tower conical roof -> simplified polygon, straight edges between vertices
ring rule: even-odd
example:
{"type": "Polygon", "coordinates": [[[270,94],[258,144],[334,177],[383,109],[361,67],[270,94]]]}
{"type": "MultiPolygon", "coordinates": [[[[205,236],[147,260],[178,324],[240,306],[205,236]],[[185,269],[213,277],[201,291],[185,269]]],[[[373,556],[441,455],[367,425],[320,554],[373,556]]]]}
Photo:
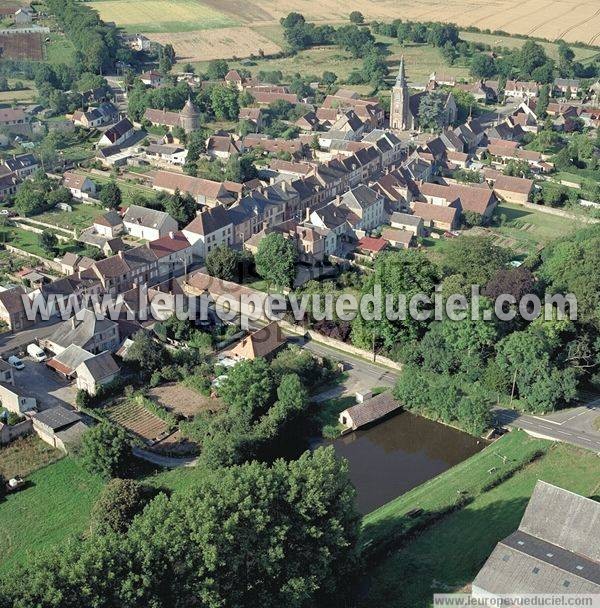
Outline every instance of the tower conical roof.
{"type": "Polygon", "coordinates": [[[193,102],[192,102],[190,97],[188,97],[188,99],[185,104],[182,110],[181,111],[181,115],[188,116],[196,116],[200,113],[196,107],[193,102]]]}

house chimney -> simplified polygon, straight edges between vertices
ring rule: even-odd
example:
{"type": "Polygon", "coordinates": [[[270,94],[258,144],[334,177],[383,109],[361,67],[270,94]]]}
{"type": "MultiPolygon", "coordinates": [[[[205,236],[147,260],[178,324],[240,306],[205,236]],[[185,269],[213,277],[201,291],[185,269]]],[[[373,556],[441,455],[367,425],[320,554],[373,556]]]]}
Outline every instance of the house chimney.
{"type": "Polygon", "coordinates": [[[287,192],[287,183],[285,180],[281,182],[282,191],[285,193],[287,192]]]}
{"type": "Polygon", "coordinates": [[[310,221],[310,216],[311,212],[310,207],[307,207],[305,211],[305,221],[308,222],[310,221]]]}
{"type": "Polygon", "coordinates": [[[71,320],[71,326],[74,330],[76,326],[76,317],[77,316],[73,315],[70,320],[71,320]]]}
{"type": "Polygon", "coordinates": [[[174,240],[175,236],[175,233],[172,231],[171,230],[168,234],[169,238],[172,240],[174,240]]]}
{"type": "Polygon", "coordinates": [[[121,250],[119,250],[117,254],[122,260],[124,257],[124,252],[121,250]]]}

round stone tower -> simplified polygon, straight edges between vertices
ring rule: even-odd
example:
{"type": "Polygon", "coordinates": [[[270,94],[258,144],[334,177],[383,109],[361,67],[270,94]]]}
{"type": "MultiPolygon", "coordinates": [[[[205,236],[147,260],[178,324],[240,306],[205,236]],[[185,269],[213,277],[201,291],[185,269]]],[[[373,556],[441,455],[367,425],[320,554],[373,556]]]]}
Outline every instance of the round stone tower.
{"type": "Polygon", "coordinates": [[[189,97],[179,115],[180,126],[181,126],[186,134],[191,132],[199,128],[200,113],[191,100],[189,97]]]}

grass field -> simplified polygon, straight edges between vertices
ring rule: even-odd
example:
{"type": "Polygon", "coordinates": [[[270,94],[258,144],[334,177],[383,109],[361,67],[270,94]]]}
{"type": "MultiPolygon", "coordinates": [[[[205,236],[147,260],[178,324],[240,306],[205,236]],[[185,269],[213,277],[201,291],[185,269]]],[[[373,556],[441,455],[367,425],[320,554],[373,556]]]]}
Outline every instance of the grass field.
{"type": "Polygon", "coordinates": [[[195,0],[140,0],[133,2],[126,0],[95,0],[92,5],[99,13],[102,19],[106,21],[113,21],[131,33],[182,32],[234,26],[240,22],[224,14],[216,8],[211,7],[195,0]]]}
{"type": "Polygon", "coordinates": [[[4,447],[0,448],[0,475],[3,475],[6,480],[18,475],[25,477],[34,471],[58,460],[63,457],[63,453],[55,449],[35,436],[29,436],[16,440],[4,447]]]}
{"type": "Polygon", "coordinates": [[[0,574],[4,574],[18,564],[26,563],[33,555],[46,552],[70,536],[84,532],[88,525],[91,506],[101,491],[103,483],[99,478],[91,476],[72,458],[66,457],[61,460],[31,474],[28,478],[29,486],[16,494],[8,496],[4,502],[0,502],[0,574]]]}
{"type": "MultiPolygon", "coordinates": [[[[540,479],[588,497],[598,498],[600,490],[600,462],[594,453],[562,444],[551,444],[544,455],[496,487],[477,496],[473,502],[447,516],[399,549],[395,551],[368,573],[368,592],[360,605],[365,607],[423,608],[430,605],[433,593],[460,590],[470,583],[491,552],[496,543],[516,529],[536,483],[540,479]]],[[[484,454],[487,450],[448,472],[456,474],[459,467],[468,466],[484,454]]],[[[422,492],[422,501],[428,500],[427,492],[422,492]]],[[[432,481],[441,483],[444,474],[432,481]]],[[[422,491],[427,484],[416,489],[422,491]]],[[[371,515],[376,516],[382,509],[371,515]]]]}
{"type": "Polygon", "coordinates": [[[70,230],[75,229],[80,230],[90,226],[95,218],[102,214],[104,210],[96,206],[73,202],[71,205],[74,211],[48,211],[32,218],[35,220],[51,224],[70,230]]]}
{"type": "Polygon", "coordinates": [[[492,228],[493,232],[498,234],[502,237],[511,240],[511,242],[499,243],[522,252],[531,252],[538,247],[543,246],[552,240],[570,234],[584,226],[583,222],[567,219],[540,211],[528,209],[516,204],[503,203],[497,207],[496,214],[506,216],[506,223],[501,226],[492,228]]]}

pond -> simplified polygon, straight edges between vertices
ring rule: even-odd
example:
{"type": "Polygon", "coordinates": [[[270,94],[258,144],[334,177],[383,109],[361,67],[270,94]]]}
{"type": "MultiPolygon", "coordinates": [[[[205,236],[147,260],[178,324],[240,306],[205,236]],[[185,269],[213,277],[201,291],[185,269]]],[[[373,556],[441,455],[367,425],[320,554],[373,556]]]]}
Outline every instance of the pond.
{"type": "Polygon", "coordinates": [[[434,477],[478,452],[485,447],[485,442],[460,431],[407,412],[402,412],[369,428],[351,433],[334,441],[316,440],[311,442],[311,449],[332,444],[337,454],[349,460],[350,476],[358,492],[357,507],[361,515],[372,511],[400,495],[434,477]]]}

